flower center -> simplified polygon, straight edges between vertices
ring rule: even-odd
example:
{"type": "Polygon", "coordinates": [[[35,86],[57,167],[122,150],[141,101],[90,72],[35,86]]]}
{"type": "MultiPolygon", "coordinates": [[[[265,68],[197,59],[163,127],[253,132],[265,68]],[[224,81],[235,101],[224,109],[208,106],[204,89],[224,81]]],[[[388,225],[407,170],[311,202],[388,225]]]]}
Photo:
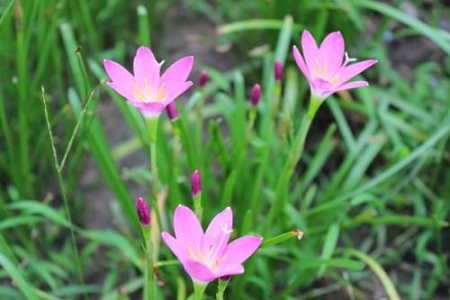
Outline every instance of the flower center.
{"type": "Polygon", "coordinates": [[[197,244],[194,248],[193,244],[189,244],[188,249],[189,256],[194,260],[198,261],[205,265],[214,270],[220,264],[227,258],[226,254],[222,254],[223,250],[226,246],[228,239],[228,234],[232,232],[232,229],[228,229],[228,225],[226,223],[220,228],[223,232],[221,235],[219,240],[214,244],[211,244],[207,246],[206,253],[203,252],[203,254],[199,244],[197,244]]]}
{"type": "Polygon", "coordinates": [[[340,68],[334,75],[331,79],[332,80],[329,79],[328,68],[328,61],[325,60],[322,65],[321,61],[320,61],[316,57],[315,62],[315,66],[316,68],[311,72],[313,79],[319,79],[322,81],[330,83],[332,85],[334,85],[339,81],[341,73],[350,62],[353,62],[357,60],[355,58],[351,58],[349,57],[347,52],[345,52],[345,58],[344,62],[340,68]]]}
{"type": "Polygon", "coordinates": [[[325,60],[322,67],[321,61],[320,63],[319,59],[315,59],[315,65],[316,67],[312,72],[313,79],[318,78],[322,79],[323,80],[327,80],[328,78],[328,62],[325,60]]]}
{"type": "Polygon", "coordinates": [[[149,83],[147,78],[145,78],[145,87],[143,88],[136,83],[135,84],[135,89],[132,94],[139,101],[148,103],[149,102],[161,102],[167,95],[167,94],[164,90],[165,82],[159,85],[159,87],[156,93],[153,98],[153,95],[152,90],[149,83]]]}

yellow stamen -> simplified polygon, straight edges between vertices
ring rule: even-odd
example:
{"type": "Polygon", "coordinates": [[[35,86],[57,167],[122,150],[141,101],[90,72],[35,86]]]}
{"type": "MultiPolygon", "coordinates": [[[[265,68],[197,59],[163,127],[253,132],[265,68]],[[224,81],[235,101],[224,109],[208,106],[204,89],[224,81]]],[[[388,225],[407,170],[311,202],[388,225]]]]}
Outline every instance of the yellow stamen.
{"type": "Polygon", "coordinates": [[[198,245],[197,244],[196,251],[197,249],[197,254],[200,261],[200,262],[205,263],[205,260],[202,254],[198,245]]]}
{"type": "Polygon", "coordinates": [[[157,95],[155,100],[158,102],[161,102],[167,95],[167,93],[163,92],[163,87],[164,89],[165,82],[163,82],[160,86],[157,92],[157,95]]]}
{"type": "Polygon", "coordinates": [[[323,71],[324,79],[327,79],[328,78],[327,67],[327,61],[324,62],[324,67],[323,71]]]}
{"type": "Polygon", "coordinates": [[[315,61],[317,72],[319,76],[316,76],[319,77],[322,75],[323,75],[322,68],[318,59],[315,60],[315,61]]]}
{"type": "Polygon", "coordinates": [[[218,259],[214,262],[212,263],[211,268],[214,269],[220,264],[226,260],[227,256],[228,255],[224,255],[222,258],[218,259]]]}
{"type": "Polygon", "coordinates": [[[144,90],[137,84],[135,84],[135,89],[132,93],[132,94],[138,101],[147,102],[153,102],[153,101],[160,102],[164,100],[164,99],[167,95],[168,94],[164,92],[164,87],[165,83],[162,83],[159,87],[154,100],[152,101],[152,90],[147,77],[144,82],[145,86],[144,90]]]}
{"type": "Polygon", "coordinates": [[[339,77],[340,76],[336,75],[332,78],[331,83],[333,84],[337,83],[338,79],[339,81],[339,77]]]}
{"type": "Polygon", "coordinates": [[[132,95],[136,97],[138,100],[143,101],[145,100],[145,95],[141,88],[136,84],[135,85],[135,89],[132,93],[132,95]]]}
{"type": "Polygon", "coordinates": [[[196,258],[192,248],[192,244],[189,244],[188,248],[188,252],[191,258],[195,260],[196,258]]]}

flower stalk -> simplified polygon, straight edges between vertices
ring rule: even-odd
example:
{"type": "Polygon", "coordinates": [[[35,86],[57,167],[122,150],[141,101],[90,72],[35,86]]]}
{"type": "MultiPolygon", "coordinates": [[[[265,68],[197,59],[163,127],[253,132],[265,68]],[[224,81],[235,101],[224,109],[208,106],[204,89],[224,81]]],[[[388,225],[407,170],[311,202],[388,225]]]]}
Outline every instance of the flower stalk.
{"type": "Polygon", "coordinates": [[[199,171],[195,170],[192,175],[191,178],[191,193],[193,200],[194,206],[194,210],[197,217],[200,221],[201,222],[203,213],[202,200],[201,193],[202,195],[201,175],[199,171]]]}
{"type": "Polygon", "coordinates": [[[294,139],[290,153],[284,165],[280,176],[276,186],[275,195],[275,202],[271,207],[269,211],[268,220],[267,224],[271,224],[274,218],[278,213],[282,212],[286,204],[289,185],[289,180],[292,176],[304,150],[305,141],[311,125],[318,109],[323,102],[320,98],[318,98],[313,94],[311,94],[308,110],[302,121],[299,129],[294,139]]]}
{"type": "Polygon", "coordinates": [[[135,203],[136,212],[137,212],[139,220],[141,224],[141,228],[144,240],[143,247],[144,245],[145,259],[145,265],[146,267],[144,273],[145,282],[144,287],[144,300],[150,300],[155,299],[154,290],[155,292],[154,285],[153,248],[151,236],[151,214],[147,202],[142,198],[138,198],[135,203]]]}
{"type": "Polygon", "coordinates": [[[152,193],[155,200],[157,196],[158,186],[158,178],[157,155],[157,133],[158,129],[159,117],[157,118],[145,118],[148,130],[149,135],[150,147],[150,159],[152,178],[151,187],[152,185],[152,193]]]}
{"type": "Polygon", "coordinates": [[[203,298],[204,292],[207,286],[207,284],[205,284],[194,282],[194,300],[203,300],[203,298]]]}
{"type": "Polygon", "coordinates": [[[216,294],[216,300],[224,300],[224,293],[226,289],[229,282],[229,278],[228,278],[225,280],[224,280],[221,278],[219,278],[218,283],[218,290],[216,294]]]}

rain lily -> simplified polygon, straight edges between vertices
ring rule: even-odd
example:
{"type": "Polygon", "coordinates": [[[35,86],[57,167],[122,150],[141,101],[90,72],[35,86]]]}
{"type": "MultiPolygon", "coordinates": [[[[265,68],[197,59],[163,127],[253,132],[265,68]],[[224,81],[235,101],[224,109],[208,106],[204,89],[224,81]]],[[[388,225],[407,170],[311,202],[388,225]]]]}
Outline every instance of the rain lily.
{"type": "Polygon", "coordinates": [[[205,284],[219,278],[243,273],[244,269],[242,263],[253,254],[260,245],[262,241],[262,237],[252,236],[246,236],[239,238],[228,244],[232,228],[233,217],[231,208],[227,207],[213,219],[205,232],[204,232],[198,219],[194,213],[187,207],[179,205],[174,214],[174,222],[175,238],[166,232],[162,232],[162,237],[166,244],[180,261],[185,270],[196,283],[205,284]]]}
{"type": "Polygon", "coordinates": [[[160,76],[160,70],[163,62],[159,63],[156,60],[151,50],[146,47],[142,46],[138,48],[133,64],[134,76],[118,63],[110,60],[104,60],[104,66],[106,71],[111,80],[107,84],[122,96],[132,103],[135,107],[139,109],[146,118],[157,118],[165,108],[192,85],[192,81],[186,81],[192,68],[194,59],[192,56],[187,56],[180,59],[173,64],[160,76]]]}
{"type": "Polygon", "coordinates": [[[339,31],[333,32],[327,35],[319,48],[310,32],[305,30],[302,35],[301,42],[303,57],[296,46],[293,47],[293,52],[294,58],[298,66],[307,79],[312,93],[316,97],[323,100],[332,94],[338,91],[352,89],[369,85],[366,81],[356,81],[348,82],[349,80],[378,62],[375,60],[367,60],[349,65],[349,64],[357,59],[349,58],[345,51],[344,39],[339,31]]]}

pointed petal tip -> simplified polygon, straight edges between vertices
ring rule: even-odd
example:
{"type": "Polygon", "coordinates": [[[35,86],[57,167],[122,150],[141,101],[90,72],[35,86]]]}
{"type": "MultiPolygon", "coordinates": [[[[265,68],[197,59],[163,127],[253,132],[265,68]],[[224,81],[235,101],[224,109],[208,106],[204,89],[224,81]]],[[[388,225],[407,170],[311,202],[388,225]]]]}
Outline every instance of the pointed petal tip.
{"type": "Polygon", "coordinates": [[[151,49],[145,46],[140,46],[139,48],[138,46],[137,52],[147,51],[148,52],[152,52],[151,49]]]}

